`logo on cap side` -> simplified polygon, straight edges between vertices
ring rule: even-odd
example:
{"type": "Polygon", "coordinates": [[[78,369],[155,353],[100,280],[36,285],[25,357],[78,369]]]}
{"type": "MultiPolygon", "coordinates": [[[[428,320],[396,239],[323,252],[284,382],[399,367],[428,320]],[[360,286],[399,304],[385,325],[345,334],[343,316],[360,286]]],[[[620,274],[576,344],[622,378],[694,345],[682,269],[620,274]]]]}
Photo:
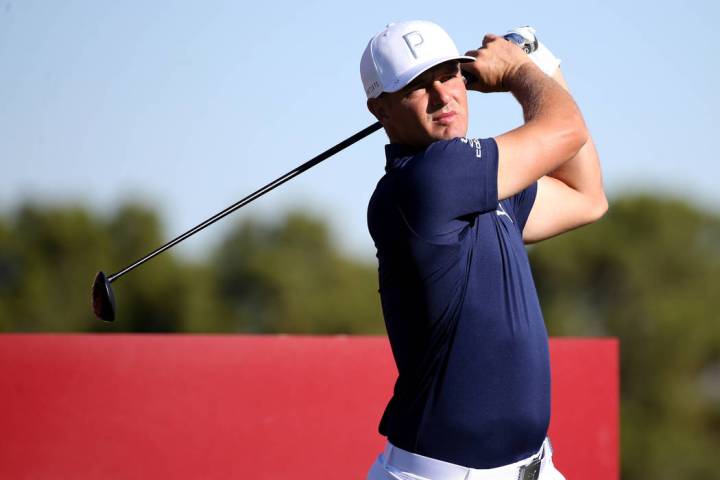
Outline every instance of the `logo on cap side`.
{"type": "Polygon", "coordinates": [[[421,34],[417,31],[413,31],[403,35],[403,39],[410,50],[414,58],[417,60],[418,56],[415,48],[424,43],[424,40],[421,34]]]}
{"type": "Polygon", "coordinates": [[[374,96],[376,90],[380,88],[380,84],[379,81],[375,80],[366,88],[366,94],[370,96],[374,96]]]}

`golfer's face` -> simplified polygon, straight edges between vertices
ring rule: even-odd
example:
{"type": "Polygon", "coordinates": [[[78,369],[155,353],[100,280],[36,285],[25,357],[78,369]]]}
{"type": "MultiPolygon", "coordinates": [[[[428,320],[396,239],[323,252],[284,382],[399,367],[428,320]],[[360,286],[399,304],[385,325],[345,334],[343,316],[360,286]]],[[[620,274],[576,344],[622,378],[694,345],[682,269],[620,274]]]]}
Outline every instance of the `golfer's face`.
{"type": "Polygon", "coordinates": [[[424,147],[437,140],[445,140],[465,136],[467,132],[467,91],[457,62],[446,62],[425,72],[400,91],[387,96],[386,106],[387,120],[383,123],[391,136],[391,141],[419,147],[424,147]]]}

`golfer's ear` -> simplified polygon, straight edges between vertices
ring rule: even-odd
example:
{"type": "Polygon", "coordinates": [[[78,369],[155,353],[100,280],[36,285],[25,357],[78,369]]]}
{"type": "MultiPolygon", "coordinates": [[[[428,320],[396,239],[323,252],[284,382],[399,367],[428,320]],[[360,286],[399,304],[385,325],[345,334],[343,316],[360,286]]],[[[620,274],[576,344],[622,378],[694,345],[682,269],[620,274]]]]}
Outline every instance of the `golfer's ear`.
{"type": "Polygon", "coordinates": [[[376,98],[371,98],[367,100],[367,107],[370,112],[381,122],[382,122],[388,118],[387,110],[384,104],[380,99],[376,98]]]}

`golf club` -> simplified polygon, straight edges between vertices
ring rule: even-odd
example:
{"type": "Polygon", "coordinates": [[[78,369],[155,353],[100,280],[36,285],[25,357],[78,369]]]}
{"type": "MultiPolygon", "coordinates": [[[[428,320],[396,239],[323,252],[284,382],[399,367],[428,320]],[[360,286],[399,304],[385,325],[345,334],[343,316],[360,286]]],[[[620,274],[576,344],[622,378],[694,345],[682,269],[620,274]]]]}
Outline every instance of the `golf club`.
{"type": "Polygon", "coordinates": [[[106,276],[101,270],[96,274],[92,287],[92,305],[94,313],[98,318],[109,322],[115,320],[116,303],[112,289],[110,284],[152,258],[179,243],[238,209],[258,198],[328,158],[383,127],[379,121],[371,125],[351,136],[280,177],[264,186],[182,234],[112,275],[106,276]]]}

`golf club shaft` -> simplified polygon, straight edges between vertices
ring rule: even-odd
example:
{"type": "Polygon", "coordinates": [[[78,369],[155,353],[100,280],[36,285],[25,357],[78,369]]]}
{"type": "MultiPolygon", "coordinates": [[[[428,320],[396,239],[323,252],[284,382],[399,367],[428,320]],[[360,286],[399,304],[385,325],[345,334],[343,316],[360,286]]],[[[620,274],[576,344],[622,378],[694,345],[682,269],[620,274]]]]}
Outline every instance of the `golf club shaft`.
{"type": "Polygon", "coordinates": [[[121,270],[107,277],[108,282],[112,282],[132,270],[154,257],[200,231],[231,213],[277,187],[351,145],[383,127],[380,122],[376,122],[325,151],[289,172],[264,186],[184,233],[177,237],[121,270]]]}

